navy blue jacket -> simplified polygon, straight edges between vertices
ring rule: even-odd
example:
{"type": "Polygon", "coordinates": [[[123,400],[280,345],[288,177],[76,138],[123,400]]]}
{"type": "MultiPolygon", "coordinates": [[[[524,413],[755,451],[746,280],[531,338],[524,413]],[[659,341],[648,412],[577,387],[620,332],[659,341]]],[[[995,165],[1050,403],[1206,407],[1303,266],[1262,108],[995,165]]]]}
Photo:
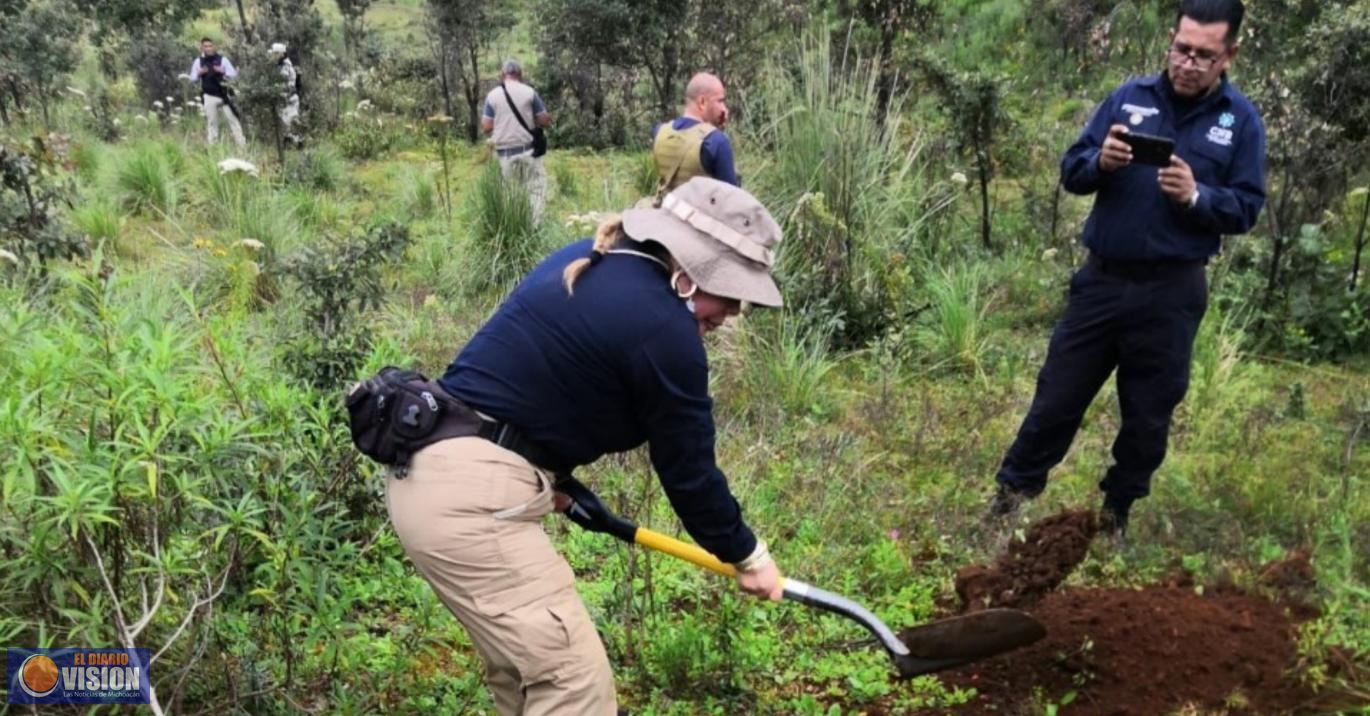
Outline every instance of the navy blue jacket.
{"type": "Polygon", "coordinates": [[[445,390],[476,409],[515,426],[562,463],[545,467],[563,469],[592,463],[605,454],[630,450],[645,443],[669,501],[693,540],[725,562],[741,561],[753,551],[757,542],[715,461],[715,429],[708,387],[708,363],[695,318],[670,287],[666,271],[654,262],[632,255],[610,254],[583,272],[569,297],[562,283],[562,270],[573,260],[591,255],[591,242],[586,239],[557,251],[526,276],[490,319],[461,350],[440,381],[445,390]]]}
{"type": "Polygon", "coordinates": [[[1067,152],[1062,163],[1062,185],[1075,194],[1098,193],[1081,239],[1091,252],[1103,259],[1156,262],[1201,260],[1219,252],[1221,235],[1242,234],[1253,228],[1265,200],[1265,131],[1254,105],[1223,77],[1219,88],[1202,99],[1186,102],[1176,97],[1163,73],[1126,82],[1099,106],[1080,138],[1067,152]],[[1156,167],[1133,164],[1105,174],[1097,164],[1102,145],[1112,124],[1122,124],[1134,131],[1173,138],[1176,144],[1174,153],[1191,166],[1201,196],[1192,210],[1166,196],[1159,187],[1156,167]]]}

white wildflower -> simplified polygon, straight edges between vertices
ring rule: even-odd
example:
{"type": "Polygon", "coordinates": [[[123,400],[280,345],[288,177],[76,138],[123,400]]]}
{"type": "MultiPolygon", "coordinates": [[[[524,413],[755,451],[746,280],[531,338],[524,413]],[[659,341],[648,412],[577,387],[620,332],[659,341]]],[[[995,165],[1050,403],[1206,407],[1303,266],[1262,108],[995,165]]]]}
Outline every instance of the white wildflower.
{"type": "Polygon", "coordinates": [[[151,104],[155,109],[160,110],[164,108],[164,103],[160,100],[156,100],[151,104]]]}
{"type": "Polygon", "coordinates": [[[962,172],[955,172],[950,177],[951,181],[959,185],[965,185],[969,182],[967,176],[962,172]]]}
{"type": "Polygon", "coordinates": [[[222,175],[233,173],[240,173],[247,174],[253,177],[258,177],[258,168],[250,162],[242,159],[232,158],[228,158],[221,161],[217,164],[219,170],[222,175]]]}
{"type": "Polygon", "coordinates": [[[250,238],[244,238],[238,243],[242,246],[252,251],[260,251],[266,247],[261,241],[250,238]]]}
{"type": "Polygon", "coordinates": [[[368,109],[372,107],[372,102],[368,99],[362,99],[356,106],[356,110],[360,111],[364,109],[368,109]]]}
{"type": "Polygon", "coordinates": [[[1049,261],[1055,258],[1058,252],[1058,248],[1049,248],[1044,250],[1040,259],[1044,261],[1049,261]]]}
{"type": "Polygon", "coordinates": [[[340,81],[338,86],[342,89],[349,89],[349,90],[354,88],[354,83],[349,79],[345,79],[340,81]]]}
{"type": "Polygon", "coordinates": [[[122,124],[121,119],[116,117],[112,120],[112,124],[115,126],[119,126],[122,124]]]}
{"type": "Polygon", "coordinates": [[[175,101],[174,97],[170,96],[165,97],[167,105],[168,104],[173,104],[175,101]]]}

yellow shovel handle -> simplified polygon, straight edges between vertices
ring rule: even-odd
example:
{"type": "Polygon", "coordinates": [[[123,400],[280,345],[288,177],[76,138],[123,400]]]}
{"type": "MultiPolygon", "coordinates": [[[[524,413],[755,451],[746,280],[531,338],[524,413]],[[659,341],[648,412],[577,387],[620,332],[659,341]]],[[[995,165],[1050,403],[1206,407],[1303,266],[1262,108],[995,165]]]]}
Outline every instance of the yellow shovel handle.
{"type": "Polygon", "coordinates": [[[638,527],[634,536],[635,543],[651,549],[671,555],[727,577],[735,577],[736,571],[733,565],[721,561],[713,555],[700,547],[680,541],[649,529],[638,527]]]}

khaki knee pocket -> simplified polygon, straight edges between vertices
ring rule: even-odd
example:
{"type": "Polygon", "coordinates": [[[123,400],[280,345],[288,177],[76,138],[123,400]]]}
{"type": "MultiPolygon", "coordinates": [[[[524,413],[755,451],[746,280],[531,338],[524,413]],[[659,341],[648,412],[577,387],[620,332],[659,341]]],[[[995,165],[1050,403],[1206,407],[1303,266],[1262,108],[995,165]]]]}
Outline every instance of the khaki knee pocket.
{"type": "Polygon", "coordinates": [[[494,616],[506,641],[506,652],[518,671],[524,686],[555,680],[559,674],[578,668],[586,650],[580,642],[584,639],[587,626],[591,638],[599,639],[592,626],[579,623],[588,617],[571,588],[494,616]]]}

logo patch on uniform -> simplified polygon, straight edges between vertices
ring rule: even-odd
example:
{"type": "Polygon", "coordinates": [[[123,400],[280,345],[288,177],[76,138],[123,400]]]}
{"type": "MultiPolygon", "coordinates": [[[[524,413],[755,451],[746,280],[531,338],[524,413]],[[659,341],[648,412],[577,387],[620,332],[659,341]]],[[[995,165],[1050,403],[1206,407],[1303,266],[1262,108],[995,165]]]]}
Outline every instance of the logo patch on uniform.
{"type": "Polygon", "coordinates": [[[1229,112],[1225,112],[1219,117],[1218,124],[1223,128],[1231,128],[1235,123],[1235,116],[1229,112]]]}
{"type": "Polygon", "coordinates": [[[1122,112],[1130,114],[1129,119],[1133,125],[1139,124],[1146,118],[1160,114],[1159,108],[1153,107],[1143,107],[1129,103],[1124,103],[1121,108],[1122,112]]]}
{"type": "Polygon", "coordinates": [[[1215,126],[1210,128],[1207,135],[1208,141],[1221,146],[1232,146],[1233,130],[1215,126]]]}

